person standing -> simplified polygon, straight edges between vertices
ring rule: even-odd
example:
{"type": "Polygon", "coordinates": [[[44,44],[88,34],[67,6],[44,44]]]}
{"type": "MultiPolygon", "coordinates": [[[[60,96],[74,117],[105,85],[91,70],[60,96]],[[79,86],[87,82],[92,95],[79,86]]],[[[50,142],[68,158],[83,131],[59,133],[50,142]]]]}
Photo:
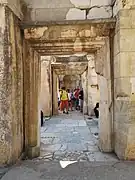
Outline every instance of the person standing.
{"type": "Polygon", "coordinates": [[[75,107],[77,111],[79,107],[79,94],[80,90],[78,86],[74,93],[75,101],[75,107]]]}
{"type": "Polygon", "coordinates": [[[69,107],[71,110],[72,112],[72,100],[71,102],[72,98],[71,100],[72,96],[72,94],[69,89],[67,90],[68,96],[69,107]]]}
{"type": "Polygon", "coordinates": [[[82,88],[79,93],[79,103],[80,111],[83,112],[83,103],[84,97],[83,88],[82,88]]]}
{"type": "Polygon", "coordinates": [[[63,87],[61,92],[60,95],[60,99],[61,101],[60,106],[60,110],[64,112],[62,113],[65,113],[65,108],[66,110],[67,115],[68,113],[68,94],[65,89],[65,87],[63,87]]]}

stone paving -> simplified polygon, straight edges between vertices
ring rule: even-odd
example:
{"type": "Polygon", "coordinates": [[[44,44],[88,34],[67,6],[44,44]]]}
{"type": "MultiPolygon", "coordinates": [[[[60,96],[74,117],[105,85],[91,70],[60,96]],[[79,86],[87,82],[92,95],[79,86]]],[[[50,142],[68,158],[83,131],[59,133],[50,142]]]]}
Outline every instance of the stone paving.
{"type": "Polygon", "coordinates": [[[21,162],[20,163],[14,166],[3,176],[1,180],[135,180],[135,163],[133,162],[106,162],[102,163],[98,162],[78,162],[74,164],[70,165],[63,169],[60,165],[60,163],[51,161],[50,162],[46,162],[42,160],[37,161],[37,160],[31,160],[27,161],[21,162]]]}
{"type": "Polygon", "coordinates": [[[44,125],[41,129],[41,155],[38,159],[43,159],[46,161],[58,161],[62,160],[79,161],[118,161],[118,159],[112,154],[102,153],[100,152],[97,143],[98,145],[98,119],[92,118],[89,119],[86,115],[85,118],[81,113],[74,111],[72,113],[71,111],[68,115],[64,114],[60,114],[59,116],[52,117],[49,121],[45,121],[44,125]]]}

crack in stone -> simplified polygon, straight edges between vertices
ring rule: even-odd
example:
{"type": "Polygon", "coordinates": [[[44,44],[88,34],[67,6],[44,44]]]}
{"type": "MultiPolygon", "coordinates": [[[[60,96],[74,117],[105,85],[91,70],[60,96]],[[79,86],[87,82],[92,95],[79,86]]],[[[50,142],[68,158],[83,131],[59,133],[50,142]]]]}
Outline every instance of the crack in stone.
{"type": "Polygon", "coordinates": [[[86,20],[87,18],[87,17],[90,11],[95,8],[103,8],[101,7],[105,8],[110,6],[108,5],[100,5],[102,6],[95,5],[95,6],[85,8],[81,8],[77,7],[75,8],[81,10],[81,11],[86,10],[86,20]]]}

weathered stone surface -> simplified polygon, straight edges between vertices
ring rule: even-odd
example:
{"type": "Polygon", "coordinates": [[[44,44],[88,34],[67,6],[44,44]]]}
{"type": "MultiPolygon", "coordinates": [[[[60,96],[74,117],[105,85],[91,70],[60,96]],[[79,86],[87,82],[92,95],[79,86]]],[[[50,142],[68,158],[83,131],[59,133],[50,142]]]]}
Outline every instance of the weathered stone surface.
{"type": "Polygon", "coordinates": [[[88,56],[88,61],[89,59],[88,66],[88,114],[89,116],[94,115],[94,108],[97,102],[99,102],[100,98],[99,97],[99,93],[100,93],[98,88],[97,75],[96,71],[95,70],[95,62],[94,55],[92,56],[88,56]]]}
{"type": "Polygon", "coordinates": [[[111,156],[113,155],[108,155],[100,153],[97,144],[97,140],[94,136],[94,133],[98,133],[98,130],[97,123],[93,123],[99,120],[92,119],[90,125],[89,120],[85,121],[83,115],[77,112],[75,112],[71,111],[68,115],[64,115],[62,114],[58,116],[54,117],[52,117],[49,121],[45,122],[44,127],[41,128],[41,154],[39,158],[40,159],[44,159],[44,161],[61,161],[59,160],[68,161],[68,160],[75,161],[91,161],[92,158],[98,161],[117,161],[117,158],[111,156]]]}
{"type": "Polygon", "coordinates": [[[77,0],[70,0],[73,5],[78,8],[89,8],[90,6],[90,0],[83,0],[85,1],[77,0]]]}
{"type": "Polygon", "coordinates": [[[47,0],[44,1],[42,0],[39,4],[37,0],[28,1],[30,0],[25,0],[26,4],[28,4],[29,12],[29,17],[26,13],[25,16],[25,20],[28,21],[41,21],[39,22],[45,21],[49,21],[76,20],[80,20],[100,18],[107,18],[112,16],[112,13],[111,0],[105,0],[101,2],[102,1],[96,0],[97,1],[91,0],[83,0],[85,1],[77,0],[65,0],[64,2],[60,0],[58,0],[54,3],[51,2],[47,0]],[[87,17],[86,12],[87,11],[89,11],[89,15],[87,17]],[[34,17],[33,15],[34,12],[34,17]]]}
{"type": "Polygon", "coordinates": [[[81,78],[82,86],[84,94],[83,110],[84,115],[85,114],[88,114],[88,69],[82,74],[81,78]]]}
{"type": "Polygon", "coordinates": [[[105,46],[98,51],[96,57],[96,71],[98,74],[98,81],[100,93],[100,112],[99,131],[99,148],[105,152],[111,152],[112,150],[112,136],[111,138],[112,132],[112,113],[111,109],[112,99],[112,89],[110,88],[112,84],[111,77],[111,66],[110,53],[110,49],[109,38],[106,38],[105,41],[105,46]]]}
{"type": "Polygon", "coordinates": [[[103,1],[97,0],[91,0],[91,7],[96,6],[100,7],[105,6],[111,5],[112,3],[112,1],[110,0],[101,0],[103,1]]]}
{"type": "Polygon", "coordinates": [[[134,27],[134,24],[132,20],[133,12],[134,11],[125,9],[131,5],[131,1],[127,1],[123,8],[122,13],[119,14],[119,23],[116,30],[115,35],[114,47],[116,46],[119,41],[119,53],[117,53],[117,49],[115,47],[114,50],[114,77],[115,99],[115,112],[114,117],[115,147],[115,151],[120,158],[123,159],[134,160],[135,158],[134,149],[135,143],[133,139],[134,139],[134,135],[133,131],[134,123],[135,116],[134,115],[135,97],[134,92],[135,94],[134,83],[134,65],[133,63],[134,51],[133,47],[134,43],[133,41],[134,37],[134,31],[132,28],[132,24],[134,27]],[[127,12],[129,15],[130,19],[126,18],[126,17],[127,12]]]}
{"type": "MultiPolygon", "coordinates": [[[[86,0],[82,1],[76,0],[57,1],[53,2],[47,0],[39,2],[35,0],[29,1],[25,0],[29,8],[25,11],[23,24],[23,28],[31,24],[32,28],[24,30],[24,35],[28,42],[23,39],[23,30],[21,31],[19,26],[20,22],[17,17],[22,20],[21,4],[19,0],[13,0],[12,2],[8,1],[0,1],[5,4],[0,6],[0,14],[1,18],[0,23],[1,31],[0,58],[1,62],[0,109],[1,119],[0,126],[1,130],[0,159],[0,163],[6,163],[15,162],[21,154],[24,147],[28,150],[29,157],[36,157],[39,152],[39,128],[40,124],[38,120],[40,118],[39,111],[41,107],[38,104],[39,100],[40,72],[39,53],[42,55],[55,54],[59,55],[66,54],[73,54],[77,52],[92,53],[96,53],[96,71],[100,76],[100,90],[101,94],[100,123],[100,129],[99,133],[100,141],[100,148],[105,151],[111,151],[112,137],[115,139],[114,148],[117,155],[122,159],[135,160],[134,121],[135,94],[134,61],[134,49],[135,25],[134,20],[135,12],[133,7],[135,4],[134,0],[121,1],[115,0],[112,13],[112,2],[108,0],[101,1],[97,0],[90,1],[86,0]],[[62,21],[54,26],[50,25],[39,27],[43,23],[50,23],[50,21],[62,21]],[[106,42],[106,37],[114,34],[114,44],[109,44],[109,37],[106,42]],[[116,29],[114,33],[115,21],[111,19],[112,15],[117,17],[116,29]],[[68,25],[64,26],[65,21],[68,25]],[[113,116],[113,125],[111,118],[113,116]],[[94,21],[99,18],[103,19],[94,21]],[[12,11],[8,8],[6,6],[10,7],[12,11]]],[[[92,71],[90,75],[86,71],[83,75],[83,83],[85,94],[84,103],[86,112],[92,98],[89,98],[89,77],[94,75],[92,71]]],[[[74,142],[79,142],[74,148],[79,149],[79,145],[83,140],[87,141],[89,137],[82,137],[78,140],[76,137],[79,133],[73,130],[77,124],[68,123],[65,129],[65,132],[69,127],[73,133],[73,139],[67,142],[71,150],[74,142]]],[[[53,71],[53,75],[54,113],[57,109],[57,91],[58,87],[56,71],[53,71]]],[[[57,128],[64,128],[64,123],[56,125],[57,128]]],[[[84,123],[78,123],[79,126],[85,127],[84,123]]],[[[58,144],[58,139],[54,137],[54,142],[58,144]]],[[[67,69],[64,69],[60,71],[64,74],[67,69]]],[[[92,142],[88,142],[91,149],[92,142]]],[[[81,149],[86,150],[83,144],[81,149]]],[[[77,158],[82,156],[81,152],[77,158]]],[[[76,67],[76,72],[80,70],[76,67]]],[[[95,82],[95,77],[91,82],[95,82]]],[[[73,155],[74,160],[77,156],[73,155]]],[[[51,128],[47,130],[51,132],[51,128]]],[[[95,132],[94,128],[91,132],[95,132]]],[[[61,148],[65,149],[65,145],[61,148]]]]}
{"type": "Polygon", "coordinates": [[[106,7],[95,7],[89,10],[89,12],[87,16],[87,19],[97,19],[102,18],[100,19],[105,18],[111,18],[112,16],[112,7],[110,6],[106,7]]]}
{"type": "Polygon", "coordinates": [[[1,18],[0,22],[1,30],[1,37],[0,35],[1,42],[0,47],[1,45],[0,62],[1,67],[0,80],[1,84],[0,85],[0,127],[1,134],[0,147],[0,164],[8,164],[16,161],[20,156],[22,152],[24,140],[23,137],[23,110],[22,112],[23,104],[23,72],[22,49],[22,38],[20,30],[18,24],[18,20],[10,10],[10,9],[4,6],[0,8],[1,18]]]}
{"type": "MultiPolygon", "coordinates": [[[[79,86],[80,85],[80,81],[81,81],[80,75],[75,75],[77,74],[73,75],[65,75],[63,78],[63,84],[65,88],[66,86],[66,89],[71,89],[72,90],[79,86]]],[[[72,74],[70,72],[69,70],[69,74],[72,74]]]]}
{"type": "Polygon", "coordinates": [[[85,20],[86,16],[86,11],[84,10],[80,10],[75,8],[71,8],[73,9],[70,9],[66,15],[66,20],[85,20]]]}
{"type": "MultiPolygon", "coordinates": [[[[115,16],[119,13],[117,12],[124,10],[122,9],[127,10],[125,9],[129,10],[131,7],[131,10],[133,6],[134,8],[135,2],[134,0],[130,0],[122,1],[116,0],[114,5],[113,8],[113,16],[115,16]]],[[[126,22],[125,23],[126,25],[126,22]]]]}
{"type": "Polygon", "coordinates": [[[52,87],[51,80],[52,79],[51,74],[51,62],[50,58],[52,57],[48,57],[48,60],[47,57],[43,57],[45,58],[41,60],[41,84],[40,99],[40,107],[44,114],[44,116],[51,116],[52,112],[52,101],[51,103],[52,99],[51,92],[52,87]]]}
{"type": "Polygon", "coordinates": [[[63,58],[63,63],[58,63],[58,64],[56,63],[52,64],[52,66],[54,69],[57,75],[63,75],[67,76],[69,75],[73,76],[77,75],[78,76],[84,72],[87,68],[87,64],[88,66],[87,62],[83,63],[82,61],[82,63],[78,62],[78,63],[73,62],[69,62],[69,63],[64,62],[64,60],[63,58]]]}
{"type": "MultiPolygon", "coordinates": [[[[7,5],[14,13],[18,18],[22,20],[23,18],[22,6],[22,2],[19,0],[5,0],[7,5]]],[[[2,2],[3,4],[3,1],[2,2]]]]}

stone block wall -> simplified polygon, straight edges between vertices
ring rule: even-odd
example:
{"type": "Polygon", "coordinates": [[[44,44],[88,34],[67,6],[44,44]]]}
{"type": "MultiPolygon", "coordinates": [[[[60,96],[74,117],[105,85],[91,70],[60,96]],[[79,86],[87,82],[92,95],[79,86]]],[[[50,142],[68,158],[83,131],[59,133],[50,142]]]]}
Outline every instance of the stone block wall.
{"type": "Polygon", "coordinates": [[[23,19],[23,15],[22,8],[24,1],[22,0],[0,0],[0,4],[4,4],[10,8],[18,18],[22,20],[23,19]]]}
{"type": "Polygon", "coordinates": [[[39,144],[39,110],[38,103],[39,99],[40,73],[40,65],[39,56],[37,52],[32,49],[28,43],[24,39],[22,31],[20,29],[19,24],[20,22],[17,16],[13,13],[11,9],[5,5],[0,4],[0,13],[1,17],[0,22],[0,27],[1,31],[0,38],[0,76],[0,134],[0,165],[7,164],[15,163],[19,158],[22,154],[25,151],[29,157],[33,157],[38,156],[40,151],[39,144]]]}
{"type": "Polygon", "coordinates": [[[0,30],[1,28],[0,37],[0,70],[1,68],[0,75],[0,164],[5,164],[14,163],[21,155],[23,150],[24,140],[23,127],[24,129],[23,122],[23,69],[22,48],[23,38],[20,29],[18,25],[18,19],[8,7],[0,5],[0,30]]]}
{"type": "Polygon", "coordinates": [[[96,63],[96,71],[98,75],[98,81],[100,93],[100,111],[99,130],[99,146],[102,152],[111,152],[112,150],[112,133],[113,129],[112,122],[112,113],[111,108],[113,103],[112,100],[112,95],[111,90],[112,92],[111,85],[111,68],[110,49],[110,45],[109,38],[106,38],[105,40],[105,44],[101,49],[97,51],[97,53],[95,57],[96,63]]]}
{"type": "Polygon", "coordinates": [[[25,20],[28,21],[37,21],[41,22],[46,21],[54,21],[73,20],[79,20],[94,19],[107,18],[111,18],[112,16],[112,0],[106,0],[102,1],[98,0],[63,0],[57,0],[54,2],[47,0],[41,0],[40,3],[36,0],[25,0],[26,3],[28,7],[28,11],[25,15],[25,20]]]}
{"type": "Polygon", "coordinates": [[[114,123],[115,145],[115,151],[117,154],[119,158],[123,159],[134,160],[135,158],[135,132],[134,130],[135,124],[135,77],[134,79],[135,73],[135,68],[134,70],[135,64],[135,60],[134,62],[135,54],[134,44],[135,34],[135,28],[134,30],[135,25],[134,21],[135,15],[135,9],[132,7],[135,5],[135,1],[126,1],[126,4],[122,4],[121,7],[118,12],[119,12],[117,21],[117,25],[115,30],[114,43],[114,80],[115,102],[114,119],[114,123]],[[131,9],[128,8],[130,7],[131,9]]]}

